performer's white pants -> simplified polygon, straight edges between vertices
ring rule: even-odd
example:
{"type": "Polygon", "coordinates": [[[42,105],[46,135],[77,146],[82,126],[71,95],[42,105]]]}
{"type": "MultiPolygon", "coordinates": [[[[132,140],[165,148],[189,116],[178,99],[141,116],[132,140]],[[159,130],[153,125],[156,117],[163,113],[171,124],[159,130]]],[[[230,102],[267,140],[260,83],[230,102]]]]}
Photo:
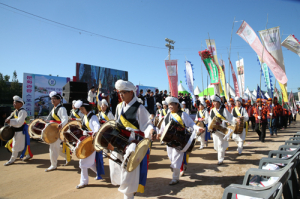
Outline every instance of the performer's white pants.
{"type": "Polygon", "coordinates": [[[167,150],[168,156],[171,162],[171,163],[170,167],[174,169],[178,169],[180,170],[183,160],[184,154],[184,152],[180,152],[174,148],[172,147],[168,147],[167,145],[167,150]]]}
{"type": "Polygon", "coordinates": [[[131,194],[124,194],[124,199],[133,199],[134,197],[134,193],[129,193],[131,194]]]}
{"type": "Polygon", "coordinates": [[[13,137],[12,150],[12,155],[9,161],[12,162],[14,162],[18,156],[18,153],[24,149],[25,145],[25,136],[22,131],[17,131],[19,132],[15,132],[15,136],[13,137]]]}
{"type": "Polygon", "coordinates": [[[60,146],[61,141],[59,138],[56,142],[49,144],[50,148],[49,146],[50,157],[51,167],[56,168],[57,166],[57,160],[59,155],[65,158],[66,160],[66,154],[62,152],[62,150],[60,146]]]}
{"type": "Polygon", "coordinates": [[[201,146],[199,147],[204,147],[205,145],[205,132],[203,133],[199,136],[198,137],[198,141],[200,142],[201,146]]]}
{"type": "Polygon", "coordinates": [[[218,161],[220,162],[224,161],[225,153],[226,148],[227,150],[228,145],[228,141],[226,141],[222,138],[225,136],[217,132],[216,132],[214,133],[213,134],[214,144],[214,148],[216,148],[218,155],[218,161]]]}
{"type": "Polygon", "coordinates": [[[241,154],[243,149],[243,145],[244,141],[236,141],[236,142],[238,146],[238,153],[241,154]]]}
{"type": "Polygon", "coordinates": [[[88,172],[89,167],[92,170],[96,173],[97,173],[95,159],[96,152],[93,152],[90,156],[84,159],[80,159],[79,164],[80,169],[81,167],[81,174],[80,185],[87,185],[89,181],[88,172]]]}
{"type": "Polygon", "coordinates": [[[245,128],[244,128],[242,133],[241,134],[237,134],[233,133],[232,138],[237,144],[238,146],[238,153],[241,154],[243,149],[243,146],[246,134],[245,128]]]}
{"type": "Polygon", "coordinates": [[[173,169],[173,174],[172,178],[173,176],[173,180],[179,180],[180,173],[180,169],[174,168],[173,169]]]}

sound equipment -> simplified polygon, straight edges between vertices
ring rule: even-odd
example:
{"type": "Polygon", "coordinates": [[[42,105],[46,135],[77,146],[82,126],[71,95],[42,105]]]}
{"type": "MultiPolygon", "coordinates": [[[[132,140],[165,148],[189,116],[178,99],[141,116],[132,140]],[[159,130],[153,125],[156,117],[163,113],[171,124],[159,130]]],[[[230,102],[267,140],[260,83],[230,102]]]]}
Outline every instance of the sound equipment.
{"type": "MultiPolygon", "coordinates": [[[[68,116],[69,115],[72,109],[72,101],[69,103],[64,103],[63,105],[66,109],[67,111],[68,116]]],[[[77,100],[81,99],[82,98],[78,98],[77,100]]]]}
{"type": "Polygon", "coordinates": [[[83,82],[68,82],[63,88],[63,97],[67,102],[68,103],[72,103],[73,100],[86,99],[87,99],[88,92],[88,88],[87,83],[83,82]]]}

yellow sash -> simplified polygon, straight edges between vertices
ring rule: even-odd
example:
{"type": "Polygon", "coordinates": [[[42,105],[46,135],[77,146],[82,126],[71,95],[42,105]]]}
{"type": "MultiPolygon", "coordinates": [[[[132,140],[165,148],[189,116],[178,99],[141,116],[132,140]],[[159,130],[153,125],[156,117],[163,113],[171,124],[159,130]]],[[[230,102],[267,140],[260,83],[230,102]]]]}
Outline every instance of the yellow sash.
{"type": "Polygon", "coordinates": [[[238,107],[233,108],[235,109],[235,111],[240,118],[241,114],[238,107]]]}
{"type": "Polygon", "coordinates": [[[86,127],[87,127],[89,131],[93,131],[92,130],[89,126],[89,122],[86,114],[84,117],[84,123],[86,127]]]}
{"type": "Polygon", "coordinates": [[[158,110],[159,112],[160,115],[162,110],[161,109],[158,110]]]}
{"type": "Polygon", "coordinates": [[[202,111],[202,110],[199,111],[201,118],[203,118],[204,120],[205,116],[202,111]]]}
{"type": "Polygon", "coordinates": [[[101,112],[101,116],[107,121],[109,121],[109,119],[105,114],[104,112],[101,112]]]}
{"type": "Polygon", "coordinates": [[[69,147],[67,146],[65,142],[63,142],[63,145],[62,152],[66,154],[66,158],[69,163],[71,160],[71,156],[69,147]]]}
{"type": "Polygon", "coordinates": [[[16,110],[12,113],[14,114],[14,118],[17,119],[18,117],[16,114],[17,110],[16,110]]]}
{"type": "Polygon", "coordinates": [[[180,125],[184,127],[185,126],[181,117],[176,113],[171,113],[171,115],[173,118],[171,119],[176,119],[174,120],[180,124],[180,125]]]}
{"type": "Polygon", "coordinates": [[[75,117],[80,119],[80,116],[76,113],[74,109],[72,109],[72,112],[75,117]]]}
{"type": "Polygon", "coordinates": [[[163,115],[165,116],[167,114],[165,109],[161,110],[163,111],[163,115]]]}
{"type": "Polygon", "coordinates": [[[126,121],[125,117],[122,116],[124,115],[120,115],[120,120],[122,124],[126,127],[129,127],[133,129],[139,129],[136,127],[127,120],[126,121]]]}
{"type": "Polygon", "coordinates": [[[61,121],[58,117],[54,112],[55,108],[53,108],[52,111],[52,117],[57,121],[61,121]]]}
{"type": "Polygon", "coordinates": [[[213,110],[215,115],[220,118],[224,120],[226,120],[217,110],[216,108],[211,109],[213,110]]]}

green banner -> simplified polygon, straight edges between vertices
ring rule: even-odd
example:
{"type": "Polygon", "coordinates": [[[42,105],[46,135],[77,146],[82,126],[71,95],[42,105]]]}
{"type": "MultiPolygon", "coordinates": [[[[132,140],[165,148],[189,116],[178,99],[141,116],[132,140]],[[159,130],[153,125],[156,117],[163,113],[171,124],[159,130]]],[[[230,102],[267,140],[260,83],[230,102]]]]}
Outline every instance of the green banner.
{"type": "Polygon", "coordinates": [[[199,54],[200,55],[207,70],[210,76],[210,80],[211,84],[219,84],[220,82],[219,73],[218,68],[214,62],[213,63],[212,57],[208,50],[203,50],[205,51],[200,51],[199,54]]]}

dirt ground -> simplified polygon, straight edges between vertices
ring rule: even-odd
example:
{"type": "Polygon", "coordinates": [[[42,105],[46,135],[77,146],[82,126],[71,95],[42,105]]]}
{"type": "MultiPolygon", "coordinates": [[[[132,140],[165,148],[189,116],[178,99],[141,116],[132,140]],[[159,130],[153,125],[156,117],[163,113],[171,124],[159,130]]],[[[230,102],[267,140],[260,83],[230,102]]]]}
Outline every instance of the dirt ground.
{"type": "MultiPolygon", "coordinates": [[[[269,131],[267,131],[266,143],[259,142],[256,132],[250,130],[246,139],[242,156],[237,155],[237,145],[231,140],[229,144],[230,146],[226,154],[224,164],[220,166],[217,165],[217,154],[214,150],[212,140],[210,140],[207,148],[200,150],[198,141],[190,157],[186,174],[180,178],[180,183],[174,186],[168,186],[172,176],[170,169],[170,162],[167,156],[166,147],[161,145],[157,140],[151,150],[149,170],[145,193],[138,193],[135,198],[166,198],[170,199],[183,198],[221,198],[223,194],[224,188],[233,183],[240,184],[242,183],[244,175],[249,168],[257,168],[259,161],[262,157],[266,157],[270,150],[275,150],[300,129],[300,123],[297,119],[297,124],[293,123],[288,129],[278,131],[278,137],[269,137],[269,131]]],[[[10,158],[10,153],[3,147],[0,148],[0,198],[73,198],[123,198],[123,195],[118,191],[118,187],[110,184],[108,159],[104,159],[105,163],[105,174],[102,181],[98,181],[93,178],[96,176],[90,169],[89,174],[89,186],[79,190],[74,187],[79,184],[80,176],[80,169],[78,165],[78,159],[74,157],[69,166],[65,167],[59,166],[57,170],[50,172],[43,171],[50,166],[49,153],[49,146],[43,143],[36,141],[31,141],[31,148],[34,155],[33,159],[25,163],[19,160],[12,165],[6,167],[2,165],[10,158]]],[[[64,164],[63,158],[59,157],[59,165],[64,164]]]]}

